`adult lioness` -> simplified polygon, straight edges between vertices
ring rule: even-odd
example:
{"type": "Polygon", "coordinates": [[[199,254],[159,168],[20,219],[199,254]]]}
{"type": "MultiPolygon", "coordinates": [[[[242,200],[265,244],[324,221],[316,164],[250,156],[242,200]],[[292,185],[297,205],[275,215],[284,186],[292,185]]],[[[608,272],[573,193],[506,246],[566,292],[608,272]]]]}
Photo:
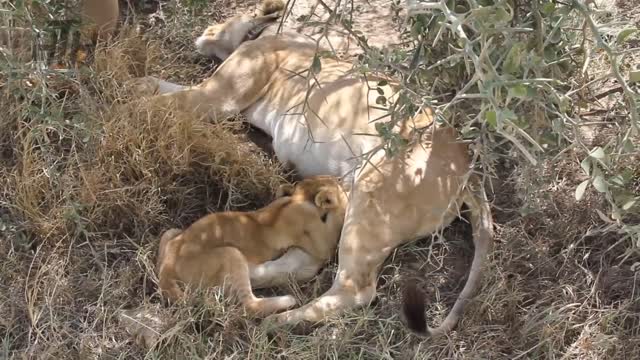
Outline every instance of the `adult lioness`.
{"type": "Polygon", "coordinates": [[[436,125],[427,109],[398,124],[401,131],[415,123],[431,126],[391,159],[386,156],[375,124],[388,121],[388,110],[375,104],[380,91],[392,102],[395,90],[389,85],[353,74],[350,63],[322,58],[320,66],[312,66],[316,57],[316,44],[300,37],[284,35],[262,35],[255,40],[243,43],[224,61],[213,75],[198,85],[189,87],[148,78],[140,82],[151,84],[162,95],[151,97],[156,106],[178,107],[215,118],[225,118],[238,113],[244,114],[250,123],[260,128],[272,137],[275,154],[280,161],[292,164],[302,176],[329,174],[342,177],[349,192],[349,202],[339,244],[338,269],[333,285],[326,293],[303,307],[267,317],[266,324],[291,324],[303,321],[316,322],[352,307],[367,305],[376,296],[376,279],[380,266],[394,248],[404,243],[430,234],[448,225],[457,215],[462,203],[466,203],[470,210],[475,252],[469,277],[458,299],[442,324],[428,331],[431,336],[446,333],[456,325],[465,305],[479,286],[483,265],[490,250],[492,238],[492,217],[485,193],[478,178],[470,174],[470,161],[466,146],[457,140],[457,133],[453,128],[436,125]],[[312,77],[307,75],[309,71],[315,71],[312,77]]]}
{"type": "MultiPolygon", "coordinates": [[[[190,285],[207,287],[225,285],[226,292],[235,294],[240,302],[248,312],[263,315],[292,307],[296,300],[290,296],[256,298],[252,291],[252,281],[265,282],[263,264],[277,257],[293,246],[309,255],[309,262],[302,276],[298,273],[298,281],[303,277],[310,278],[334,253],[343,223],[347,199],[336,178],[329,176],[315,176],[293,185],[283,185],[278,190],[277,199],[265,207],[252,212],[227,212],[211,214],[197,221],[185,230],[171,229],[164,233],[160,242],[157,264],[160,291],[169,299],[174,301],[184,295],[177,282],[183,282],[190,285]]],[[[287,280],[281,276],[280,281],[287,280]]]]}

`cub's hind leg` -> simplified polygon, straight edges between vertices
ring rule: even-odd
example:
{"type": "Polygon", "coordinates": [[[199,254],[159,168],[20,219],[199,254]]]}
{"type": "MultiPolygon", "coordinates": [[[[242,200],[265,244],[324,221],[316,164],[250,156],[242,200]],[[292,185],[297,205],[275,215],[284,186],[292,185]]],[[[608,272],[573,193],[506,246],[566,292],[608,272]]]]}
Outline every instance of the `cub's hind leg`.
{"type": "Polygon", "coordinates": [[[255,265],[250,267],[250,275],[252,288],[255,289],[286,285],[291,277],[296,283],[301,283],[309,281],[318,273],[325,263],[324,261],[320,261],[303,250],[297,247],[293,247],[280,257],[274,260],[255,265]]]}
{"type": "Polygon", "coordinates": [[[161,237],[158,252],[156,267],[158,274],[159,284],[159,289],[162,295],[170,302],[174,302],[181,298],[183,293],[178,284],[179,277],[176,271],[176,262],[178,259],[176,254],[180,246],[180,240],[181,230],[173,228],[165,231],[161,237]]]}
{"type": "Polygon", "coordinates": [[[219,265],[216,274],[208,274],[208,276],[214,276],[212,280],[221,285],[224,285],[225,295],[230,295],[234,296],[247,312],[257,316],[263,316],[291,308],[296,305],[296,301],[291,295],[265,298],[259,298],[254,295],[251,287],[249,271],[249,267],[245,257],[237,248],[231,247],[213,248],[208,255],[203,254],[207,260],[199,263],[205,264],[217,261],[219,265]]]}

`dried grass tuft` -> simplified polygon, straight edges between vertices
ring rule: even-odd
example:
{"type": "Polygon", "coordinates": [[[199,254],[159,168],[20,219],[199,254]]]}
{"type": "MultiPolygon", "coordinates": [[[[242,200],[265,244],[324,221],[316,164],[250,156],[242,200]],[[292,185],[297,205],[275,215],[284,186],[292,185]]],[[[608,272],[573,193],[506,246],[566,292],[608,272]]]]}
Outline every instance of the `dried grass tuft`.
{"type": "MultiPolygon", "coordinates": [[[[599,220],[592,210],[607,206],[595,191],[588,192],[580,203],[573,198],[574,188],[582,181],[579,162],[570,152],[564,161],[542,163],[537,169],[514,161],[501,161],[493,196],[497,227],[495,248],[483,287],[456,330],[444,339],[421,340],[408,334],[398,318],[401,277],[418,276],[431,302],[427,315],[435,324],[445,316],[462,288],[473,255],[468,224],[458,221],[443,233],[443,238],[425,239],[397,249],[381,270],[376,303],[320,325],[268,336],[215,290],[200,294],[185,304],[161,307],[156,291],[154,266],[158,235],[169,227],[184,226],[211,210],[255,208],[266,203],[285,174],[278,165],[246,140],[246,130],[237,119],[213,122],[176,111],[167,112],[140,101],[131,107],[132,95],[124,84],[132,78],[149,74],[184,83],[195,83],[213,68],[190,52],[191,36],[209,21],[236,12],[231,1],[217,1],[199,10],[171,5],[142,38],[133,25],[125,26],[112,44],[97,49],[94,63],[74,73],[45,74],[15,63],[0,73],[0,277],[0,358],[8,358],[284,358],[464,358],[511,359],[522,358],[611,359],[640,359],[640,276],[633,257],[624,259],[629,243],[616,234],[591,231],[599,220]],[[149,330],[136,340],[141,328],[149,330]]],[[[312,283],[262,291],[261,294],[293,293],[304,303],[326,291],[337,269],[332,263],[312,283]]]]}

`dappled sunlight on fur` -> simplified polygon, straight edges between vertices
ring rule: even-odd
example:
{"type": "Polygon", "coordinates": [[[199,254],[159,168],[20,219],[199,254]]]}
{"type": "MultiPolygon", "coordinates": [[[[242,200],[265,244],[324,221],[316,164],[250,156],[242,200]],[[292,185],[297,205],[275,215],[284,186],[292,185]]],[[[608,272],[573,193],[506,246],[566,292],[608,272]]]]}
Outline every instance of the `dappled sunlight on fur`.
{"type": "MultiPolygon", "coordinates": [[[[501,158],[488,188],[495,222],[495,241],[480,288],[455,329],[444,337],[424,339],[411,335],[399,317],[405,281],[410,278],[424,301],[425,316],[430,326],[441,324],[462,292],[473,259],[472,230],[465,212],[446,229],[391,251],[379,269],[375,298],[366,308],[352,308],[323,322],[268,333],[218,288],[188,291],[184,303],[164,306],[158,290],[155,263],[161,233],[172,227],[183,228],[212,211],[252,210],[268,204],[286,175],[281,166],[248,142],[242,116],[218,122],[196,117],[190,111],[164,110],[139,97],[128,85],[133,78],[150,75],[188,86],[198,84],[215,70],[215,63],[196,53],[194,41],[208,25],[237,14],[254,12],[254,4],[224,0],[206,2],[163,2],[143,36],[126,23],[112,42],[98,47],[99,56],[77,72],[38,73],[17,63],[0,70],[0,311],[1,357],[47,358],[317,358],[319,353],[353,358],[440,359],[515,358],[640,359],[640,313],[637,256],[624,257],[635,245],[618,234],[593,232],[601,221],[594,209],[607,210],[602,194],[590,188],[579,203],[574,198],[575,187],[583,180],[578,149],[567,151],[562,161],[545,161],[533,167],[511,153],[483,154],[501,158]],[[202,3],[204,8],[186,7],[185,3],[202,3]]],[[[307,283],[285,278],[276,289],[253,289],[258,298],[291,293],[299,303],[308,303],[325,294],[339,272],[336,257],[307,283]]],[[[635,171],[634,190],[639,190],[638,159],[630,157],[624,166],[635,171]]],[[[597,145],[605,145],[611,135],[596,133],[597,145]]],[[[629,17],[639,13],[629,1],[618,1],[627,4],[629,17]]],[[[131,2],[140,7],[157,1],[131,2]]],[[[616,112],[626,103],[616,100],[616,112]]],[[[617,121],[606,120],[609,127],[617,126],[617,121]]]]}

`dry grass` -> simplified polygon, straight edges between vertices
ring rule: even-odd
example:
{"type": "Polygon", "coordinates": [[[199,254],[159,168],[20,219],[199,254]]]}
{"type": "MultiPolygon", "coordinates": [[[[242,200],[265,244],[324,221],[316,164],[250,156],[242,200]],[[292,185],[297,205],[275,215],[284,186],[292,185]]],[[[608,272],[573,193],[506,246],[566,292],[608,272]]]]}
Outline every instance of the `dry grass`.
{"type": "MultiPolygon", "coordinates": [[[[572,192],[581,181],[578,161],[569,155],[563,163],[544,163],[543,173],[505,161],[493,194],[497,226],[496,245],[484,286],[456,330],[446,339],[420,340],[407,333],[398,318],[400,276],[418,276],[427,280],[431,317],[435,323],[444,317],[463,285],[472,255],[469,226],[460,220],[445,231],[442,241],[427,239],[397,249],[381,271],[376,302],[370,308],[354,310],[323,325],[297,333],[263,334],[257,321],[248,320],[214,290],[181,305],[168,308],[158,304],[153,266],[159,233],[171,226],[184,226],[211,210],[254,208],[267,202],[285,174],[276,163],[247,141],[245,128],[235,119],[215,124],[183,113],[169,113],[140,104],[133,112],[120,105],[131,100],[122,84],[133,77],[150,73],[184,83],[195,82],[213,69],[193,55],[174,56],[181,47],[191,51],[189,37],[212,18],[206,11],[189,24],[178,21],[181,10],[166,18],[162,29],[149,32],[151,43],[135,36],[132,28],[124,28],[116,43],[99,50],[91,69],[74,78],[58,75],[45,81],[24,68],[15,70],[29,80],[3,75],[0,84],[0,314],[0,358],[76,359],[111,358],[354,358],[377,359],[487,358],[640,359],[640,273],[632,268],[634,258],[620,259],[628,245],[612,234],[591,233],[590,229],[599,221],[592,208],[607,208],[595,192],[576,204],[572,192]],[[164,320],[154,328],[162,340],[150,349],[136,343],[123,326],[127,309],[142,309],[164,320]],[[534,211],[522,215],[518,194],[529,193],[528,204],[534,211]]],[[[292,293],[305,303],[328,288],[336,268],[333,263],[312,282],[263,292],[292,293]]],[[[225,1],[229,14],[235,10],[225,1]]]]}

